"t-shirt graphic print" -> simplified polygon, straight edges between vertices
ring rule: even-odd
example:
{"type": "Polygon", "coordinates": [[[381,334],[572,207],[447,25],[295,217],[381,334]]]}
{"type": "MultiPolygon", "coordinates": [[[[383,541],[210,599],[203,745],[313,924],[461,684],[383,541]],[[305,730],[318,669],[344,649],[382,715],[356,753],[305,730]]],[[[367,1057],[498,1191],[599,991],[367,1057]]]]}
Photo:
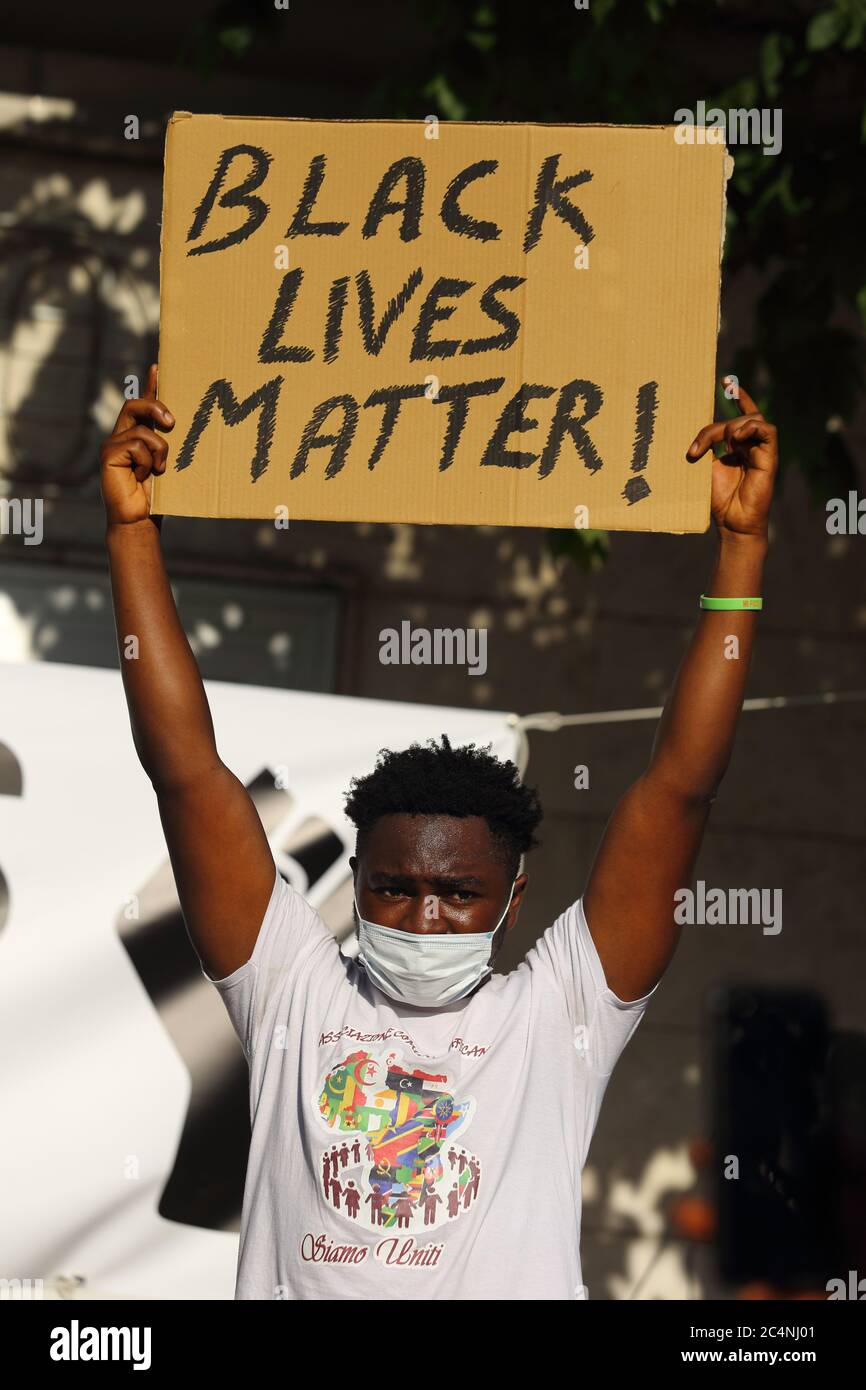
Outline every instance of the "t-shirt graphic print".
{"type": "MultiPolygon", "coordinates": [[[[370,1050],[365,1048],[353,1051],[327,1073],[317,1103],[320,1116],[337,1140],[322,1152],[322,1189],[325,1200],[350,1220],[378,1230],[431,1233],[438,1223],[457,1219],[479,1196],[481,1168],[478,1156],[462,1147],[475,1111],[475,1097],[459,1095],[447,1072],[405,1066],[402,1051],[391,1049],[370,1050]]],[[[437,1251],[427,1251],[431,1261],[437,1251]]]]}

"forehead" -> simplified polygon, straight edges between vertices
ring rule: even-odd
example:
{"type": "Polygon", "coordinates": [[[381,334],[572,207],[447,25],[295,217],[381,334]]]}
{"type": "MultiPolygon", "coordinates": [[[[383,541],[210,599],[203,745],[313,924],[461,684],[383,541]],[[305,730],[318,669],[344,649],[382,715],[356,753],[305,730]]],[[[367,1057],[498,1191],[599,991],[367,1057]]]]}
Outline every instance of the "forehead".
{"type": "Polygon", "coordinates": [[[479,816],[461,817],[430,815],[391,814],[382,817],[364,834],[362,854],[369,868],[375,867],[390,872],[451,874],[455,876],[486,869],[488,873],[501,867],[501,851],[484,818],[479,816]]]}

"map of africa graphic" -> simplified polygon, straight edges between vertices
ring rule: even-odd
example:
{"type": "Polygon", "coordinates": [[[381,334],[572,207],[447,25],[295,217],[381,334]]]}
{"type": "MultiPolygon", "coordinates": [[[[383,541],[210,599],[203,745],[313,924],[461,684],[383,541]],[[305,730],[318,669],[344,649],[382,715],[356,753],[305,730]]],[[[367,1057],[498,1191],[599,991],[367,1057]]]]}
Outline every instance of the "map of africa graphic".
{"type": "Polygon", "coordinates": [[[448,1074],[403,1066],[401,1052],[388,1048],[378,1053],[357,1049],[327,1071],[315,1100],[317,1115],[334,1139],[321,1153],[320,1184],[327,1205],[358,1226],[429,1232],[462,1216],[478,1199],[482,1169],[478,1156],[461,1142],[475,1112],[475,1098],[456,1096],[449,1087],[448,1074]]]}

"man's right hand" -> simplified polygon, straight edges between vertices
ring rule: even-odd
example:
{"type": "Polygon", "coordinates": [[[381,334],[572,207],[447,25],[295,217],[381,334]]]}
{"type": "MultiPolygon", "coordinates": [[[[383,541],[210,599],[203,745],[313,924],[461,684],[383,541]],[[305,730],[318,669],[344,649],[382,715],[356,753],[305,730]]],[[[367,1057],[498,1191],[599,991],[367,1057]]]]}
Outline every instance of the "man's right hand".
{"type": "Polygon", "coordinates": [[[155,429],[172,430],[175,422],[172,414],[156,395],[157,366],[153,363],[149,369],[144,396],[126,401],[119,414],[114,430],[101,448],[101,488],[108,524],[137,522],[148,518],[152,475],[165,472],[169,444],[155,429]]]}

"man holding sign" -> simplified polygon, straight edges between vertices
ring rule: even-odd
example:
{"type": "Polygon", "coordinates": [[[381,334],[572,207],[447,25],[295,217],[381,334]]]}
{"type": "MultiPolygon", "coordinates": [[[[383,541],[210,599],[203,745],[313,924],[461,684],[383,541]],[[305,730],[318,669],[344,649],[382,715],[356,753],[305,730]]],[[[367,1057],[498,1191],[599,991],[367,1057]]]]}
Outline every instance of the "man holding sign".
{"type": "Polygon", "coordinates": [[[541,815],[536,795],[520,784],[516,769],[479,750],[437,746],[390,752],[349,790],[346,810],[358,829],[353,875],[360,956],[347,960],[318,914],[278,873],[265,833],[245,787],[220,760],[202,681],[174,605],[160,550],[159,519],[150,514],[150,486],[166,471],[173,416],[157,396],[154,366],[143,398],[127,402],[102,452],[102,485],[117,632],[122,656],[123,676],[136,749],[155,790],[186,925],[205,972],[220,992],[249,1062],[252,1133],[242,1217],[238,1299],[577,1299],[585,1296],[580,1261],[580,1177],[609,1077],[676,949],[675,895],[691,877],[713,799],[730,757],[754,639],[777,458],[776,432],[740,387],[738,419],[704,426],[686,453],[694,461],[722,443],[726,452],[712,461],[712,514],[718,533],[717,561],[698,627],[667,701],[647,769],[622,796],[605,831],[584,891],[552,924],[510,975],[491,975],[505,933],[515,926],[528,880],[520,865],[541,815]]]}

